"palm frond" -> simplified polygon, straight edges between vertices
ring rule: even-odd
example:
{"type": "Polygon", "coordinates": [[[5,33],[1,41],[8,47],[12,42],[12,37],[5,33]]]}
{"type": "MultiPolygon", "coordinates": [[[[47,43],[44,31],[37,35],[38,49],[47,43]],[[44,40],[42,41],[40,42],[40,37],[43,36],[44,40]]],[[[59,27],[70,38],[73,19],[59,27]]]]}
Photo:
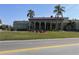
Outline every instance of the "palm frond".
{"type": "Polygon", "coordinates": [[[53,12],[57,14],[55,15],[62,15],[64,11],[65,13],[64,7],[65,9],[65,7],[58,5],[57,5],[53,8],[55,8],[53,12]]]}
{"type": "Polygon", "coordinates": [[[35,15],[34,11],[30,9],[29,11],[28,9],[27,17],[28,17],[32,18],[34,15],[35,17],[35,15]]]}

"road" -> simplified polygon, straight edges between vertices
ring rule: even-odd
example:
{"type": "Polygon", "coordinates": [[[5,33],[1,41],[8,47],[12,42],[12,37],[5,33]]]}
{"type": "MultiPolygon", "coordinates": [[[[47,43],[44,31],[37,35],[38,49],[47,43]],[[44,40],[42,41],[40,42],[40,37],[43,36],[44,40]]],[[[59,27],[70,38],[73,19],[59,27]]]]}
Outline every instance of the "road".
{"type": "Polygon", "coordinates": [[[63,39],[44,39],[40,40],[42,39],[36,40],[23,40],[9,41],[0,41],[0,55],[79,55],[79,38],[65,38],[63,39]]]}

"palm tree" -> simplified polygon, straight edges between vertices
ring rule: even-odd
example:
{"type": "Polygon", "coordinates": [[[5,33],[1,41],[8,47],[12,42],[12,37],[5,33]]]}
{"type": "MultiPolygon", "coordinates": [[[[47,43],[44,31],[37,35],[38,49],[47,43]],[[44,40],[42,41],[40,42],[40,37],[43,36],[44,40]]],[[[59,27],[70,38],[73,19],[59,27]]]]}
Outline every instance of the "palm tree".
{"type": "MultiPolygon", "coordinates": [[[[53,12],[57,14],[54,16],[58,19],[59,19],[60,15],[62,19],[63,19],[63,17],[64,7],[59,4],[54,7],[55,8],[53,12]]],[[[58,21],[57,19],[56,22],[56,28],[55,28],[57,31],[58,27],[58,21]]],[[[63,21],[63,20],[61,20],[61,31],[63,28],[63,23],[62,25],[63,21]]]]}
{"type": "MultiPolygon", "coordinates": [[[[34,11],[30,9],[29,11],[28,9],[27,17],[32,18],[36,15],[35,14],[34,11]]],[[[29,31],[31,27],[30,24],[29,22],[29,24],[29,31]]]]}
{"type": "Polygon", "coordinates": [[[32,18],[36,15],[35,14],[34,11],[30,9],[29,11],[28,9],[27,17],[32,18]]]}

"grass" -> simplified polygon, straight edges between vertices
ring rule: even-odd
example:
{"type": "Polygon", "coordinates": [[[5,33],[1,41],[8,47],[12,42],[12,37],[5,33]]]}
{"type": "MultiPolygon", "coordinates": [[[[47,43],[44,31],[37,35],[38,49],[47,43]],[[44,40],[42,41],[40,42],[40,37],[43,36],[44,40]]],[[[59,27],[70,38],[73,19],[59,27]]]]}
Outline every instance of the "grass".
{"type": "Polygon", "coordinates": [[[53,32],[55,31],[51,31],[43,33],[30,32],[24,31],[26,32],[22,31],[24,32],[10,32],[6,31],[4,32],[0,32],[0,40],[23,40],[36,39],[46,39],[59,38],[79,38],[79,32],[65,32],[59,31],[57,32],[58,31],[53,32]]]}

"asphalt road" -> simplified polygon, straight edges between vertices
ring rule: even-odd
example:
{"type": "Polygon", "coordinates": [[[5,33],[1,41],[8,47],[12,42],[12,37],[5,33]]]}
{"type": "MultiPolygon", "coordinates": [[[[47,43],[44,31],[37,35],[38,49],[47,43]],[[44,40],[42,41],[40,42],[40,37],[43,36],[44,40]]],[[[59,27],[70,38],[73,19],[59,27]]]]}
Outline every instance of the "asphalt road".
{"type": "Polygon", "coordinates": [[[39,40],[41,39],[37,40],[24,40],[20,41],[22,40],[10,41],[0,41],[0,55],[79,55],[79,38],[66,38],[64,39],[45,39],[39,40]]]}

